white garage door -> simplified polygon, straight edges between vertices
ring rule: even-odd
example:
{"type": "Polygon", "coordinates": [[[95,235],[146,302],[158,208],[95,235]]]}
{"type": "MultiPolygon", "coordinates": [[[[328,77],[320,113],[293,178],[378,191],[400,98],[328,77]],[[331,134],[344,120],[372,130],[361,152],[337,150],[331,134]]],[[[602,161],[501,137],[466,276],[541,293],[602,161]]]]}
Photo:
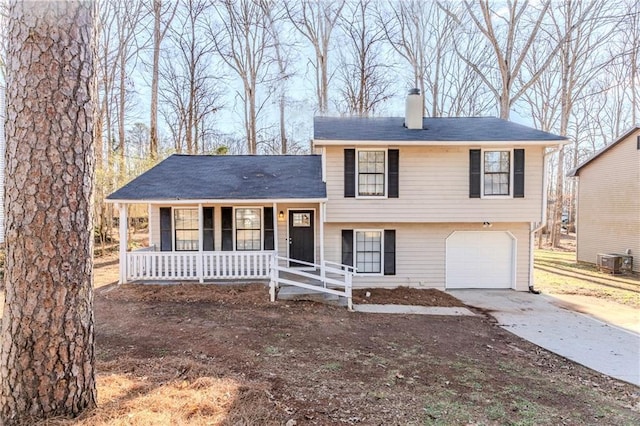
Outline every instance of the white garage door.
{"type": "Polygon", "coordinates": [[[480,231],[458,231],[449,236],[446,241],[446,288],[450,289],[461,288],[512,288],[514,276],[514,238],[508,232],[480,231]]]}

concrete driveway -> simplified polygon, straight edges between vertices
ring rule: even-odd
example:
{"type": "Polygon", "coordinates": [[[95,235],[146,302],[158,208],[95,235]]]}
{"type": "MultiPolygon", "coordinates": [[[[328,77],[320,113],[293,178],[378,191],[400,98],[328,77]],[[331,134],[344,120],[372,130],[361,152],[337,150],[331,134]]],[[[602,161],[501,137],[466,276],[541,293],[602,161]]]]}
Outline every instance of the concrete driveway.
{"type": "Polygon", "coordinates": [[[640,386],[640,334],[604,322],[587,315],[560,307],[561,302],[548,295],[537,295],[509,290],[450,290],[449,293],[468,305],[489,310],[501,327],[539,346],[592,369],[621,380],[640,386]]]}

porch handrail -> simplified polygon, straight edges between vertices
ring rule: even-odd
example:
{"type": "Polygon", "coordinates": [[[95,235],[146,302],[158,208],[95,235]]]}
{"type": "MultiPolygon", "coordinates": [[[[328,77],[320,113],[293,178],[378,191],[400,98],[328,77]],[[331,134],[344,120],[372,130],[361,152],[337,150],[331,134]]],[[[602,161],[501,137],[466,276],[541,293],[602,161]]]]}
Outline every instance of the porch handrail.
{"type": "Polygon", "coordinates": [[[344,265],[334,262],[325,261],[319,264],[289,258],[276,255],[272,257],[270,288],[270,297],[272,302],[276,300],[277,292],[277,288],[282,284],[290,285],[328,294],[336,295],[347,299],[347,306],[349,310],[353,310],[352,301],[352,279],[353,275],[357,269],[352,266],[344,265]],[[296,268],[280,265],[281,262],[287,265],[291,262],[306,266],[312,267],[319,270],[320,274],[318,275],[296,268]],[[320,285],[312,284],[298,280],[289,279],[280,276],[280,272],[284,272],[300,278],[315,281],[319,281],[320,285]],[[336,290],[335,287],[340,287],[345,290],[336,290]],[[328,271],[333,277],[326,276],[328,271]],[[328,285],[332,286],[335,288],[328,287],[328,285]]]}

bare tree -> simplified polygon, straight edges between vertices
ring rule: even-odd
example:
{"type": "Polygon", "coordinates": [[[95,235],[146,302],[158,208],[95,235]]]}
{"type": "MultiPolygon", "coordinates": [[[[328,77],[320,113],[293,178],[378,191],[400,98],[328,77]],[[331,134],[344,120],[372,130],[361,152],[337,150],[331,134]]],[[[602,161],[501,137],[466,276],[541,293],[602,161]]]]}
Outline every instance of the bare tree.
{"type": "MultiPolygon", "coordinates": [[[[569,136],[568,128],[576,98],[583,95],[584,90],[602,67],[593,56],[598,46],[606,41],[610,34],[605,33],[596,38],[598,27],[602,25],[602,12],[605,5],[603,1],[595,0],[584,2],[568,0],[561,6],[553,9],[550,15],[555,31],[555,39],[559,41],[559,58],[561,67],[560,80],[560,106],[559,131],[561,136],[569,136]]],[[[560,241],[560,235],[565,196],[564,191],[565,169],[564,148],[560,147],[558,154],[556,192],[551,234],[552,246],[557,247],[560,241]]],[[[574,162],[577,161],[577,146],[579,142],[574,140],[574,162]]]]}
{"type": "Polygon", "coordinates": [[[391,97],[391,81],[388,76],[389,65],[384,63],[381,55],[384,38],[384,30],[373,21],[373,2],[369,0],[359,0],[353,4],[349,4],[346,14],[350,17],[342,19],[341,26],[345,35],[345,48],[343,52],[339,75],[342,85],[340,90],[344,109],[349,113],[361,116],[369,116],[386,101],[391,97]]]}
{"type": "Polygon", "coordinates": [[[340,17],[346,0],[302,0],[297,10],[291,7],[289,2],[285,3],[288,17],[298,32],[304,36],[311,44],[314,50],[315,56],[312,63],[315,73],[315,82],[318,111],[322,114],[327,114],[329,103],[329,97],[328,93],[330,80],[329,67],[329,56],[331,45],[332,35],[340,17]]]}
{"type": "Polygon", "coordinates": [[[286,7],[282,8],[266,8],[265,11],[268,19],[271,36],[273,40],[275,65],[277,65],[277,77],[274,82],[275,89],[277,93],[279,113],[279,143],[280,147],[279,152],[283,154],[288,154],[288,140],[286,132],[286,117],[287,95],[288,83],[293,74],[291,70],[291,62],[294,57],[294,53],[283,35],[282,25],[287,13],[286,7]]]}
{"type": "Polygon", "coordinates": [[[247,149],[250,154],[256,154],[258,143],[257,120],[262,109],[270,94],[266,92],[260,102],[257,92],[259,87],[270,82],[272,78],[268,71],[273,60],[269,53],[274,46],[274,42],[270,29],[270,24],[267,11],[272,5],[266,2],[251,0],[223,0],[217,8],[220,26],[219,31],[212,30],[215,49],[225,63],[240,79],[242,83],[242,91],[237,94],[243,105],[243,118],[247,142],[247,149]]]}
{"type": "Polygon", "coordinates": [[[169,2],[168,7],[163,7],[163,0],[153,0],[153,8],[152,12],[154,21],[153,32],[153,58],[151,88],[150,121],[149,130],[149,152],[151,159],[155,160],[158,156],[158,126],[157,122],[158,114],[158,99],[160,58],[161,44],[170,26],[179,2],[175,2],[172,6],[169,2]]]}
{"type": "Polygon", "coordinates": [[[179,7],[174,20],[175,24],[170,30],[168,38],[170,45],[167,56],[162,62],[160,72],[162,83],[160,95],[162,102],[161,113],[170,126],[174,141],[176,152],[198,153],[202,144],[200,135],[211,117],[220,107],[220,97],[216,87],[217,80],[212,63],[214,48],[214,42],[204,35],[209,23],[207,19],[212,7],[208,0],[188,0],[179,7]]]}
{"type": "Polygon", "coordinates": [[[640,122],[640,25],[640,2],[633,0],[627,0],[623,4],[623,17],[620,23],[620,27],[622,31],[623,51],[626,58],[625,62],[629,75],[628,79],[631,104],[631,125],[638,125],[640,122]]]}
{"type": "Polygon", "coordinates": [[[473,30],[481,33],[492,49],[494,58],[490,63],[496,66],[490,65],[485,59],[481,62],[474,61],[459,52],[460,57],[473,69],[493,94],[500,108],[500,118],[509,119],[511,109],[514,104],[523,94],[539,77],[551,61],[556,52],[558,47],[552,50],[547,59],[540,64],[540,68],[534,71],[525,81],[520,74],[524,62],[538,36],[540,28],[551,4],[550,0],[543,1],[538,11],[534,11],[526,0],[521,5],[518,0],[507,2],[506,8],[502,8],[499,12],[494,10],[488,0],[481,0],[476,3],[478,8],[466,0],[464,4],[473,25],[473,30]],[[519,80],[524,83],[518,87],[514,86],[519,80]],[[527,34],[526,38],[521,39],[523,34],[527,34]]]}
{"type": "Polygon", "coordinates": [[[96,404],[92,273],[93,265],[92,209],[94,168],[93,123],[93,95],[94,47],[93,24],[94,10],[91,3],[79,1],[57,2],[25,2],[11,1],[8,24],[7,75],[8,90],[7,129],[6,229],[7,259],[5,271],[6,297],[2,322],[0,422],[6,425],[32,423],[36,420],[60,416],[76,416],[96,404]]]}

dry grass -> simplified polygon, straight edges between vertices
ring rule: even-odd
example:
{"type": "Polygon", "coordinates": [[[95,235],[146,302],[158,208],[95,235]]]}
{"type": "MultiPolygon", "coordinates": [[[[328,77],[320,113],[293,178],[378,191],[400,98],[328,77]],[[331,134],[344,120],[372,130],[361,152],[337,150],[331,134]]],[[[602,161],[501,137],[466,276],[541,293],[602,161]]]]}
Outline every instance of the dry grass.
{"type": "Polygon", "coordinates": [[[535,282],[538,289],[548,293],[593,296],[614,302],[625,304],[633,307],[640,308],[640,278],[636,275],[612,275],[600,272],[594,265],[575,262],[575,252],[545,250],[535,250],[535,282]]]}
{"type": "Polygon", "coordinates": [[[38,424],[57,426],[69,425],[88,426],[155,426],[192,425],[197,426],[235,424],[276,424],[272,414],[274,402],[266,384],[227,377],[220,377],[205,363],[173,356],[159,359],[140,360],[127,357],[105,363],[99,363],[98,368],[105,370],[97,376],[98,407],[77,419],[53,419],[38,424]]]}

